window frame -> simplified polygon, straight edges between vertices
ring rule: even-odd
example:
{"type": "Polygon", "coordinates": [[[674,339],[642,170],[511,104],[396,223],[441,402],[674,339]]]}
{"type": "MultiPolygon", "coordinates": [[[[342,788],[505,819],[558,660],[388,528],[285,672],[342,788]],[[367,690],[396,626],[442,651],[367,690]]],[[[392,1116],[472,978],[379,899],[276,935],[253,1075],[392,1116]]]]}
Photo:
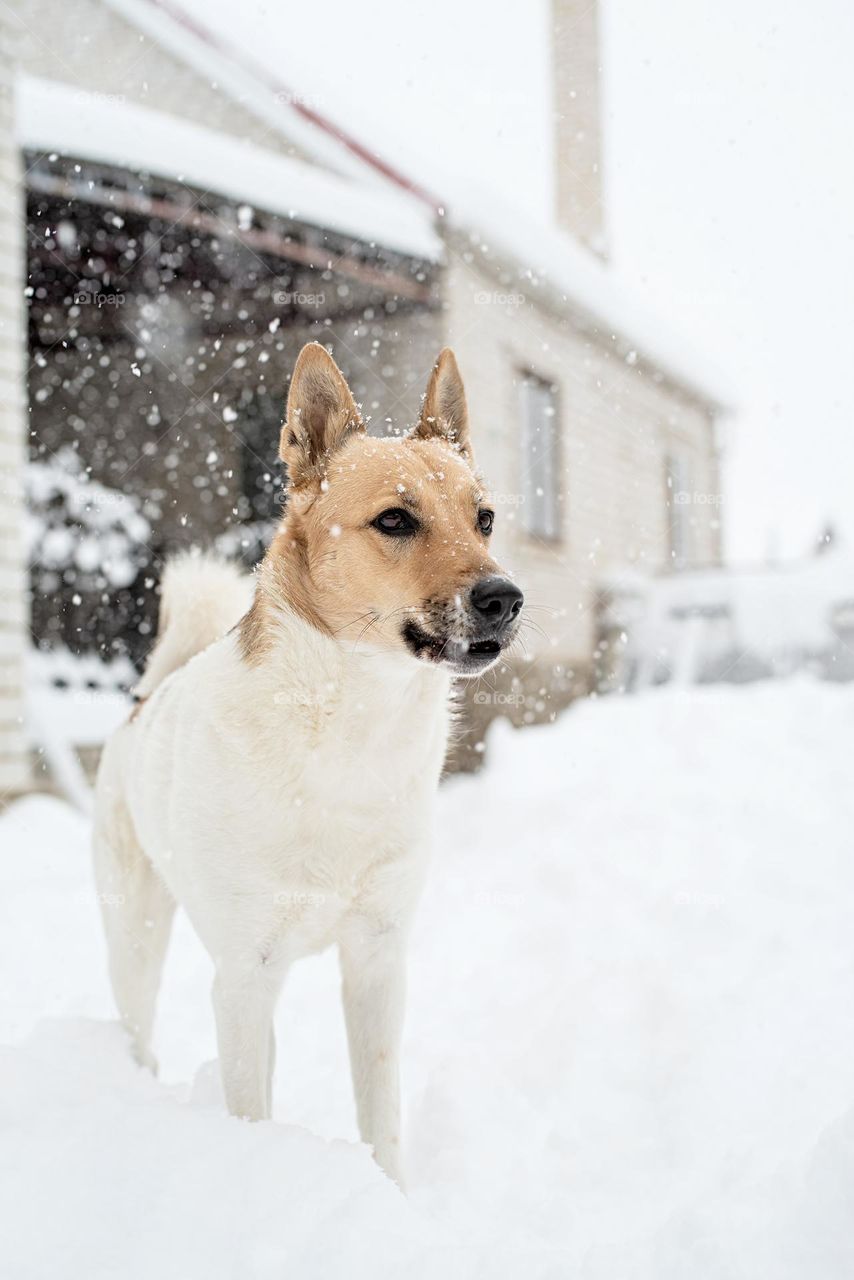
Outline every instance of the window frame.
{"type": "Polygon", "coordinates": [[[666,447],[663,458],[664,466],[665,510],[667,525],[667,545],[668,567],[672,569],[680,569],[692,563],[694,552],[694,518],[691,510],[692,500],[692,460],[688,451],[678,443],[670,442],[666,447]]]}
{"type": "Polygon", "coordinates": [[[521,498],[520,527],[524,536],[532,541],[556,546],[565,542],[565,505],[562,499],[560,481],[563,469],[563,436],[561,388],[557,379],[546,375],[530,365],[519,365],[516,371],[516,396],[520,427],[521,498]],[[552,517],[550,528],[548,518],[540,528],[533,527],[528,516],[538,505],[533,501],[535,484],[530,463],[532,439],[529,390],[532,386],[544,391],[550,399],[554,411],[551,417],[551,439],[547,450],[549,458],[548,479],[552,491],[543,504],[551,506],[546,515],[552,517]]]}

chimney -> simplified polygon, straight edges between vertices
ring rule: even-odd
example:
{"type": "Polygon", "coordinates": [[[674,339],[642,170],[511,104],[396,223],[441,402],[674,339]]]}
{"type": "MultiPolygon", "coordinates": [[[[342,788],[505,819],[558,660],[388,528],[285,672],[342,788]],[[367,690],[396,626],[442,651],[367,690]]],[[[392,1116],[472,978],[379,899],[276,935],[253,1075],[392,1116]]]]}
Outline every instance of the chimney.
{"type": "Polygon", "coordinates": [[[597,0],[552,0],[552,35],[556,216],[559,226],[586,247],[603,258],[607,257],[602,176],[601,72],[599,31],[599,6],[597,0]]]}

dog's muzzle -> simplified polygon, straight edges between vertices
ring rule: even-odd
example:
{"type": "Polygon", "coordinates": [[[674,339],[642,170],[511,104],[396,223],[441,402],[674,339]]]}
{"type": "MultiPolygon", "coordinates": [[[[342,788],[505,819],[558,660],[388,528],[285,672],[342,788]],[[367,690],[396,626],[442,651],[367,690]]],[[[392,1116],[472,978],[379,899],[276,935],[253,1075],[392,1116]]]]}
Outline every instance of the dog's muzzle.
{"type": "Polygon", "coordinates": [[[458,599],[453,606],[433,604],[425,612],[424,626],[411,620],[403,626],[402,635],[411,652],[418,658],[450,666],[457,675],[472,676],[479,675],[495,662],[515,636],[524,598],[520,589],[508,579],[499,575],[490,575],[479,580],[471,587],[464,605],[458,599]]]}

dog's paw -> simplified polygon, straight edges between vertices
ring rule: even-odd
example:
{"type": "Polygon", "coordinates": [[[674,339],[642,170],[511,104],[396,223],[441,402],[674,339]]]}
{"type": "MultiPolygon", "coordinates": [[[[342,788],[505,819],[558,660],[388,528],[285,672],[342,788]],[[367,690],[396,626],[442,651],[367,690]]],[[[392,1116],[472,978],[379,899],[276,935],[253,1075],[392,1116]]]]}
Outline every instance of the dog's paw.
{"type": "Polygon", "coordinates": [[[376,1162],[383,1171],[397,1186],[402,1193],[406,1195],[406,1185],[400,1155],[399,1143],[395,1142],[377,1145],[374,1149],[374,1158],[376,1162]]]}

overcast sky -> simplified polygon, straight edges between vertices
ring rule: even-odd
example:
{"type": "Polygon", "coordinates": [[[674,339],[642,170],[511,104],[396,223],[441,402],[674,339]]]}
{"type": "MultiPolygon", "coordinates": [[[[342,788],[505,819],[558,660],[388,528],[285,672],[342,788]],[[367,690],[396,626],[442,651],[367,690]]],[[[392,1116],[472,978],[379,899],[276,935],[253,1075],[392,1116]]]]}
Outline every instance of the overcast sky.
{"type": "MultiPolygon", "coordinates": [[[[726,432],[724,480],[727,545],[733,559],[796,555],[808,547],[828,519],[854,544],[854,397],[851,350],[854,333],[854,76],[854,4],[840,0],[601,0],[607,137],[605,164],[611,249],[616,270],[637,286],[668,323],[711,355],[737,390],[738,414],[726,432]]],[[[453,207],[453,187],[472,178],[541,217],[550,217],[552,192],[548,0],[437,0],[303,3],[248,0],[180,0],[187,8],[274,69],[284,82],[427,184],[432,183],[453,207]]]]}

